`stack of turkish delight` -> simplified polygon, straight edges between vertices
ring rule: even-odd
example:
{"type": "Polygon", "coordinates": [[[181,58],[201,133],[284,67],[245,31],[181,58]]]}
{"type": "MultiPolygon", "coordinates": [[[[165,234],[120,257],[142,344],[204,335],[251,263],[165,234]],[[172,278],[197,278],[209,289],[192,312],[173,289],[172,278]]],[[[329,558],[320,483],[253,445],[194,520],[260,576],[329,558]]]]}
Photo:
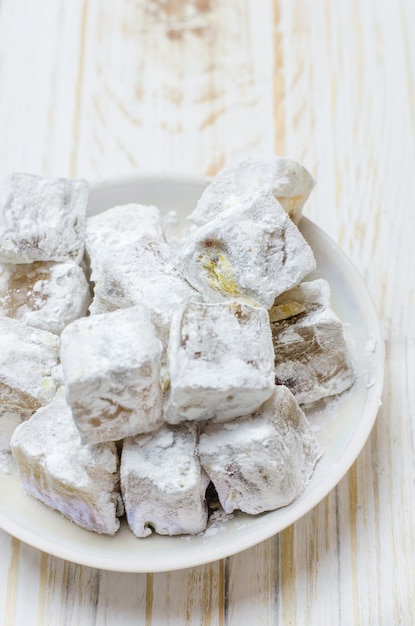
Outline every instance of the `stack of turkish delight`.
{"type": "Polygon", "coordinates": [[[329,284],[323,279],[311,279],[316,265],[313,252],[298,228],[302,209],[315,182],[303,165],[284,157],[249,157],[221,171],[205,189],[188,220],[194,225],[178,248],[166,242],[159,208],[138,204],[118,205],[91,217],[87,215],[88,187],[86,181],[46,178],[16,173],[6,180],[0,202],[0,395],[2,406],[18,414],[20,420],[10,444],[26,491],[84,528],[111,535],[118,530],[122,515],[137,538],[152,534],[197,534],[206,530],[209,514],[207,495],[213,488],[224,511],[256,514],[289,505],[303,493],[323,452],[303,409],[306,404],[342,393],[353,384],[354,374],[342,323],[331,309],[329,284]]]}

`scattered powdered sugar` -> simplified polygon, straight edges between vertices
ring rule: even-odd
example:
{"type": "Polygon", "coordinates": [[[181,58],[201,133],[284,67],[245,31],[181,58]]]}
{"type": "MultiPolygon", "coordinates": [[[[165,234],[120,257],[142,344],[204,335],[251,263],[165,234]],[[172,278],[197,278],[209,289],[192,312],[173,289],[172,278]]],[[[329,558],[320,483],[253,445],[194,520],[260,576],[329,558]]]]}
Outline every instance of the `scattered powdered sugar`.
{"type": "Polygon", "coordinates": [[[373,337],[369,337],[365,345],[365,351],[368,353],[374,353],[376,350],[377,346],[377,342],[375,338],[373,337]]]}
{"type": "Polygon", "coordinates": [[[7,474],[11,473],[15,471],[15,464],[12,453],[11,454],[10,442],[13,432],[23,419],[23,417],[18,411],[11,411],[3,410],[0,414],[0,472],[7,474]]]}
{"type": "Polygon", "coordinates": [[[163,228],[166,229],[175,226],[179,223],[179,217],[178,212],[174,210],[170,210],[163,216],[162,221],[163,228]]]}
{"type": "Polygon", "coordinates": [[[15,475],[18,471],[17,464],[11,451],[12,450],[0,450],[0,473],[7,474],[15,475]]]}
{"type": "Polygon", "coordinates": [[[201,535],[202,536],[208,538],[216,535],[220,532],[224,531],[226,527],[226,523],[235,518],[234,513],[227,514],[220,508],[212,513],[210,516],[207,528],[201,535]]]}

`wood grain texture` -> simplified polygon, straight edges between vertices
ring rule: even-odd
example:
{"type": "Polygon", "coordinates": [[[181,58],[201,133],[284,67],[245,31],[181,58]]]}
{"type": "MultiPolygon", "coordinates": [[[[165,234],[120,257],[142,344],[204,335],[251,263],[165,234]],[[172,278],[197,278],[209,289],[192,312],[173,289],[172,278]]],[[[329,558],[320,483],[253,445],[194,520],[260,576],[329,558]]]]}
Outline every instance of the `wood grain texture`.
{"type": "Polygon", "coordinates": [[[0,6],[0,177],[17,170],[53,175],[84,176],[92,181],[145,170],[213,174],[225,164],[252,152],[285,154],[303,162],[318,180],[305,212],[345,250],[363,276],[379,312],[387,346],[384,400],[371,436],[350,472],[320,505],[284,532],[238,555],[207,565],[177,572],[154,574],[117,574],[75,565],[42,553],[0,532],[0,623],[11,626],[122,624],[232,626],[258,624],[282,626],[390,626],[415,624],[415,398],[414,389],[415,371],[415,207],[415,4],[409,0],[373,0],[342,2],[325,0],[121,0],[112,3],[95,0],[2,0],[0,6]]]}

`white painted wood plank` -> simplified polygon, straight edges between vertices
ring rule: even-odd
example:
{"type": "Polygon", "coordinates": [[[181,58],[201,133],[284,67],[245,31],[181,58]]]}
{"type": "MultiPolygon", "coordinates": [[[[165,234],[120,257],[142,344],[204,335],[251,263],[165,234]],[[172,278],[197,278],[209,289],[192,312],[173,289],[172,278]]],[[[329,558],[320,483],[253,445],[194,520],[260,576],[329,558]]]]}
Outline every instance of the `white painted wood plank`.
{"type": "Polygon", "coordinates": [[[236,626],[240,624],[255,624],[262,626],[280,623],[278,600],[277,592],[280,581],[279,540],[276,536],[264,542],[228,559],[227,572],[227,585],[226,622],[227,626],[236,626]]]}
{"type": "Polygon", "coordinates": [[[2,140],[0,144],[0,179],[13,171],[25,171],[55,176],[70,174],[70,162],[74,144],[78,139],[75,126],[78,93],[77,89],[79,58],[81,53],[80,38],[82,31],[82,0],[75,0],[70,3],[50,1],[36,2],[3,0],[1,8],[0,37],[1,88],[0,93],[0,127],[2,131],[2,140]]]}
{"type": "Polygon", "coordinates": [[[221,3],[205,2],[120,2],[112,5],[90,0],[87,18],[88,30],[81,86],[82,102],[79,127],[82,139],[78,147],[78,171],[94,178],[100,178],[138,171],[179,171],[199,174],[213,173],[227,161],[247,151],[272,152],[272,101],[269,96],[272,85],[269,61],[272,55],[271,24],[269,20],[269,2],[265,3],[267,10],[257,11],[255,2],[241,4],[236,0],[221,3]]]}
{"type": "Polygon", "coordinates": [[[36,622],[32,616],[33,624],[41,624],[66,623],[71,625],[80,624],[92,625],[97,623],[97,610],[100,587],[100,580],[101,572],[92,568],[84,567],[52,557],[43,553],[40,565],[40,577],[41,587],[38,595],[36,622]]]}
{"type": "Polygon", "coordinates": [[[224,607],[224,587],[225,561],[218,561],[211,564],[185,570],[163,574],[153,574],[153,603],[148,617],[151,624],[165,624],[169,626],[180,624],[197,624],[203,619],[208,624],[214,624],[223,625],[224,607]]]}

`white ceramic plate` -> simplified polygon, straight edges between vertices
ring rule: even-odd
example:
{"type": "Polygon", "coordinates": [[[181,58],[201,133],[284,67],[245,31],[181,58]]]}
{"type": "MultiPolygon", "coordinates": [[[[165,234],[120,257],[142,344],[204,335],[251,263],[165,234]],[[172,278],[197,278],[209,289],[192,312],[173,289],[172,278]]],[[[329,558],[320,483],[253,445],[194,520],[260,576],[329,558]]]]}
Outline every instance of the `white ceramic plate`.
{"type": "MultiPolygon", "coordinates": [[[[331,285],[334,309],[347,326],[347,330],[355,355],[359,381],[341,398],[309,416],[325,451],[309,485],[301,497],[288,507],[256,516],[236,515],[231,519],[214,521],[203,535],[192,537],[170,537],[154,535],[144,539],[136,539],[124,523],[119,533],[113,537],[101,536],[81,529],[55,512],[25,494],[16,474],[0,473],[0,528],[23,541],[43,551],[74,562],[98,568],[127,572],[151,572],[172,570],[203,564],[234,554],[258,543],[279,532],[303,516],[322,500],[337,484],[346,473],[359,454],[373,426],[379,406],[383,381],[384,347],[377,317],[372,301],[358,273],[340,250],[320,229],[304,217],[301,222],[301,230],[315,253],[318,268],[316,274],[327,279],[331,285]]],[[[175,237],[185,227],[187,214],[192,210],[207,181],[203,179],[187,177],[143,175],[138,177],[96,185],[91,189],[90,212],[94,214],[117,204],[132,202],[158,205],[164,214],[174,210],[180,218],[179,223],[168,228],[168,237],[175,237]]]]}

